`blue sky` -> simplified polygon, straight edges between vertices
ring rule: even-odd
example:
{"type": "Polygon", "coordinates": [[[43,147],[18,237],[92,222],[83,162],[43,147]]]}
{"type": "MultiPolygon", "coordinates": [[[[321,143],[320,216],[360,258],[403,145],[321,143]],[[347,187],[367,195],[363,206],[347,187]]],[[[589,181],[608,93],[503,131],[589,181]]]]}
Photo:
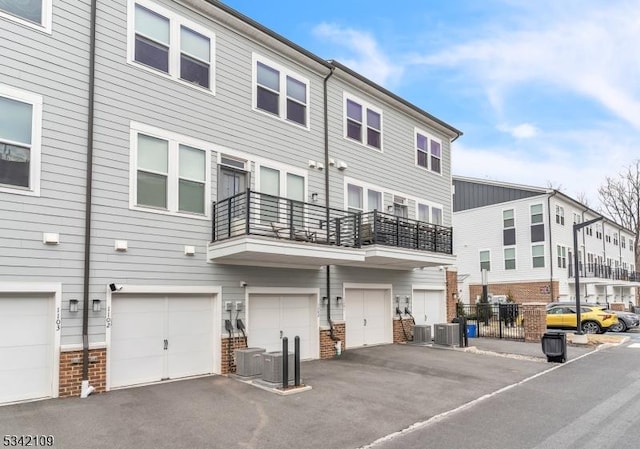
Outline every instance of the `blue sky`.
{"type": "Polygon", "coordinates": [[[300,3],[291,1],[226,0],[225,3],[323,58],[338,60],[464,132],[453,148],[453,174],[546,187],[551,185],[574,197],[585,196],[590,206],[597,207],[597,189],[608,176],[615,176],[640,155],[640,0],[535,0],[429,0],[398,0],[394,2],[351,0],[300,3]]]}

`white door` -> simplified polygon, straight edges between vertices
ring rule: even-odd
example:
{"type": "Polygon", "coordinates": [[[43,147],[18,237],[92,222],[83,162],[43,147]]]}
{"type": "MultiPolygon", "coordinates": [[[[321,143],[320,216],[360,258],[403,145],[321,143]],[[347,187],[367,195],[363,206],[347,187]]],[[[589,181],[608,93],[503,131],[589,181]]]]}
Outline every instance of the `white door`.
{"type": "Polygon", "coordinates": [[[414,290],[413,294],[412,307],[411,311],[417,325],[433,325],[437,323],[446,323],[446,306],[445,302],[444,291],[438,290],[414,290]]]}
{"type": "Polygon", "coordinates": [[[282,337],[288,337],[289,352],[293,352],[295,335],[300,337],[300,359],[308,359],[317,358],[318,346],[317,340],[318,330],[315,296],[307,295],[251,294],[249,298],[248,327],[248,346],[264,348],[269,352],[282,350],[282,337]]]}
{"type": "Polygon", "coordinates": [[[54,362],[55,321],[53,317],[53,298],[46,296],[19,294],[0,295],[0,403],[51,397],[53,396],[54,362]]]}
{"type": "Polygon", "coordinates": [[[166,295],[116,295],[112,300],[111,323],[111,343],[109,352],[110,382],[111,388],[212,373],[213,369],[213,317],[211,296],[167,296],[166,295]]]}
{"type": "Polygon", "coordinates": [[[347,289],[345,296],[346,339],[347,347],[351,348],[374,344],[391,343],[390,334],[391,319],[389,300],[387,291],[383,289],[347,289]]]}

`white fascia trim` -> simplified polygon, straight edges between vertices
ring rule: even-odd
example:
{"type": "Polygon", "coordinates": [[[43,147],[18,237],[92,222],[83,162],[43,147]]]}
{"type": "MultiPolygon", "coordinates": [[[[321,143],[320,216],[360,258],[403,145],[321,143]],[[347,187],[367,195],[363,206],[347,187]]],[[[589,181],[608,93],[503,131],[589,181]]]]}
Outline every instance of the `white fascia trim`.
{"type": "MultiPolygon", "coordinates": [[[[211,177],[211,153],[215,152],[215,148],[211,143],[142,123],[130,121],[130,172],[129,195],[129,208],[133,210],[207,221],[211,219],[211,192],[212,188],[211,177]],[[158,209],[142,206],[136,204],[137,182],[137,138],[138,134],[144,134],[168,141],[170,154],[172,142],[175,146],[183,145],[190,146],[205,152],[205,205],[204,215],[181,212],[177,210],[177,199],[174,200],[176,210],[168,210],[158,209]]],[[[177,196],[179,174],[175,171],[178,167],[172,167],[173,163],[170,157],[168,171],[168,202],[171,203],[172,192],[177,196]]],[[[176,149],[177,157],[179,157],[178,149],[176,149]]]]}
{"type": "Polygon", "coordinates": [[[446,289],[446,285],[438,284],[412,284],[412,292],[418,290],[428,290],[445,291],[446,289]]]}
{"type": "Polygon", "coordinates": [[[343,289],[379,289],[392,290],[392,284],[372,283],[349,283],[345,282],[343,285],[343,289]]]}
{"type": "Polygon", "coordinates": [[[52,0],[41,0],[42,4],[42,22],[39,24],[32,22],[6,12],[0,10],[0,17],[2,17],[33,29],[37,31],[43,32],[48,34],[52,34],[52,0]]]}
{"type": "Polygon", "coordinates": [[[206,94],[215,96],[216,92],[216,36],[212,31],[185,18],[177,13],[148,0],[128,0],[127,13],[127,63],[137,68],[173,81],[206,94]],[[135,4],[140,5],[170,20],[169,73],[163,72],[135,61],[135,4]],[[207,88],[181,79],[179,75],[180,45],[180,28],[182,25],[210,39],[209,83],[211,87],[207,88]]]}
{"type": "Polygon", "coordinates": [[[384,153],[384,115],[382,109],[356,96],[345,91],[343,91],[343,138],[350,142],[356,143],[380,154],[384,153]],[[363,109],[363,115],[361,124],[362,126],[362,141],[360,142],[347,136],[347,100],[351,100],[361,105],[363,109]],[[368,124],[366,110],[368,109],[380,115],[380,148],[378,148],[371,146],[366,143],[366,139],[368,124]]]}
{"type": "Polygon", "coordinates": [[[246,287],[245,298],[252,294],[314,294],[319,296],[320,292],[320,288],[309,288],[287,287],[263,287],[258,286],[254,287],[246,287]]]}
{"type": "Polygon", "coordinates": [[[252,52],[252,110],[303,129],[310,130],[310,99],[311,83],[309,79],[301,75],[295,71],[287,67],[259,54],[252,52]],[[279,81],[280,85],[279,96],[279,109],[280,113],[276,115],[266,111],[262,110],[257,107],[257,62],[260,62],[269,67],[279,71],[279,81]],[[297,81],[304,83],[306,86],[305,111],[306,115],[305,120],[306,126],[295,122],[286,119],[286,108],[287,96],[286,77],[289,76],[297,81]]]}
{"type": "MultiPolygon", "coordinates": [[[[83,350],[83,344],[68,344],[60,346],[60,352],[73,352],[83,350]]],[[[89,350],[104,349],[108,346],[106,342],[99,342],[95,343],[89,343],[89,350]]]]}

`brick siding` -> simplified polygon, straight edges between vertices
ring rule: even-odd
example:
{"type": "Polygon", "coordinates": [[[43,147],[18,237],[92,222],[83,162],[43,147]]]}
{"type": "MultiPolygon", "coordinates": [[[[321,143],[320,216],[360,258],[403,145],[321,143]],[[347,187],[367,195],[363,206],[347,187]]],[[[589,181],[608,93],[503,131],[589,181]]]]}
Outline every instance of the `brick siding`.
{"type": "Polygon", "coordinates": [[[520,308],[521,308],[523,317],[523,322],[525,334],[525,342],[540,342],[544,333],[547,331],[546,318],[546,303],[537,302],[533,303],[523,303],[520,308]]]}
{"type": "MultiPolygon", "coordinates": [[[[320,332],[320,359],[326,359],[331,358],[336,356],[336,350],[335,346],[336,342],[331,339],[330,333],[330,329],[322,329],[320,332]]],[[[342,343],[342,351],[344,351],[346,342],[345,338],[346,332],[346,328],[345,323],[334,323],[334,336],[339,339],[342,343]]]]}
{"type": "Polygon", "coordinates": [[[221,374],[225,374],[236,373],[235,349],[247,348],[247,339],[244,337],[232,337],[230,340],[228,336],[221,339],[221,374]]]}
{"type": "MultiPolygon", "coordinates": [[[[540,302],[547,303],[558,300],[559,292],[559,284],[557,280],[552,282],[529,282],[507,283],[489,283],[488,288],[488,293],[496,295],[510,295],[516,303],[521,304],[527,302],[540,302]]],[[[477,297],[482,295],[482,284],[471,284],[469,287],[469,296],[471,304],[475,304],[477,297]]]]}
{"type": "Polygon", "coordinates": [[[393,319],[393,343],[403,343],[412,340],[414,321],[409,318],[401,319],[393,319]],[[404,331],[402,330],[404,325],[404,331]]]}
{"type": "MultiPolygon", "coordinates": [[[[80,396],[81,392],[83,350],[60,353],[59,387],[59,397],[63,397],[80,396]]],[[[89,366],[88,375],[89,385],[95,388],[94,393],[100,393],[106,391],[106,349],[89,349],[89,366]]]]}
{"type": "Polygon", "coordinates": [[[458,280],[458,272],[453,270],[449,269],[446,272],[446,310],[447,322],[451,322],[451,321],[457,314],[457,302],[458,280]]]}

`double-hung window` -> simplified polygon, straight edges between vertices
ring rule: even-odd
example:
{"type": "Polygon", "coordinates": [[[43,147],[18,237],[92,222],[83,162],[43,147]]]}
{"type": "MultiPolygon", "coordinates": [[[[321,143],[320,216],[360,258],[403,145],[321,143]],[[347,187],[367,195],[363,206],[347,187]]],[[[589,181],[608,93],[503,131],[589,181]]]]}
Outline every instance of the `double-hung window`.
{"type": "Polygon", "coordinates": [[[563,246],[559,245],[557,245],[557,262],[558,268],[566,268],[567,264],[567,248],[563,246]]]}
{"type": "Polygon", "coordinates": [[[382,205],[383,199],[381,191],[371,188],[367,188],[354,184],[349,183],[347,186],[347,199],[346,197],[347,208],[349,212],[358,213],[366,211],[371,211],[375,210],[382,211],[382,205]]]}
{"type": "Polygon", "coordinates": [[[42,97],[6,86],[0,85],[0,191],[33,195],[39,195],[40,179],[40,159],[42,107],[43,103],[42,97]]]}
{"type": "Polygon", "coordinates": [[[417,166],[440,174],[442,171],[442,166],[441,162],[442,158],[442,145],[441,140],[437,139],[426,132],[415,128],[415,136],[416,158],[415,162],[417,166]]]}
{"type": "Polygon", "coordinates": [[[309,126],[309,80],[288,69],[261,56],[253,54],[254,74],[254,108],[273,115],[283,120],[305,127],[309,126]]]}
{"type": "Polygon", "coordinates": [[[165,213],[204,216],[208,215],[208,206],[210,202],[210,154],[205,148],[205,144],[143,125],[132,124],[132,167],[134,167],[132,183],[133,190],[131,204],[132,208],[150,210],[165,213]]]}
{"type": "Polygon", "coordinates": [[[433,224],[438,225],[442,225],[442,207],[428,204],[418,203],[418,209],[417,218],[419,221],[433,224]]]}
{"type": "Polygon", "coordinates": [[[514,248],[504,248],[504,269],[507,270],[515,270],[516,268],[516,249],[514,248]]]}
{"type": "Polygon", "coordinates": [[[484,251],[480,251],[479,255],[480,261],[480,268],[481,272],[483,270],[490,271],[491,266],[490,257],[490,251],[488,250],[482,250],[484,251]]]}
{"type": "Polygon", "coordinates": [[[51,34],[52,0],[0,0],[0,17],[5,17],[14,21],[46,32],[51,34]]]}
{"type": "Polygon", "coordinates": [[[382,111],[355,97],[345,94],[344,97],[344,134],[345,138],[354,140],[366,146],[374,148],[378,150],[382,150],[382,111]]]}
{"type": "Polygon", "coordinates": [[[186,84],[214,91],[214,69],[213,65],[215,49],[215,38],[214,34],[200,26],[190,22],[178,15],[147,0],[130,0],[130,29],[129,61],[154,72],[163,74],[186,84]]]}
{"type": "Polygon", "coordinates": [[[532,245],[531,249],[532,253],[532,264],[533,268],[543,268],[545,265],[545,258],[544,245],[532,245]]]}

